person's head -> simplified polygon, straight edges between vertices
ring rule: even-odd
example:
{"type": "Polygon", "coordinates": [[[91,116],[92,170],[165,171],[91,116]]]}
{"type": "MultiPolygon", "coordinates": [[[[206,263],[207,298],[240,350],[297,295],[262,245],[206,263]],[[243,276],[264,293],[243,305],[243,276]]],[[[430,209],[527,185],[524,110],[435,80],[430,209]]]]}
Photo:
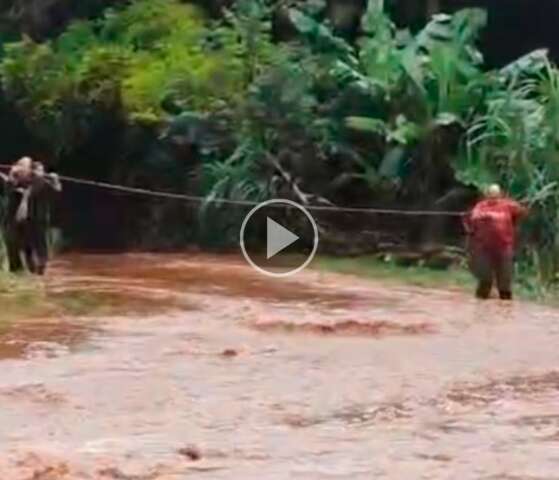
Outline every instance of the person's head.
{"type": "Polygon", "coordinates": [[[501,187],[497,184],[492,184],[487,188],[486,193],[486,197],[490,199],[496,199],[501,198],[503,194],[502,193],[501,187]]]}
{"type": "Polygon", "coordinates": [[[33,170],[35,174],[40,176],[45,174],[45,168],[43,163],[39,161],[35,161],[34,163],[33,161],[33,170]]]}
{"type": "Polygon", "coordinates": [[[22,157],[15,163],[16,167],[22,170],[31,170],[33,165],[33,160],[29,157],[22,157]]]}
{"type": "Polygon", "coordinates": [[[33,160],[29,157],[22,157],[14,164],[11,170],[11,175],[15,180],[20,181],[29,181],[31,178],[33,170],[33,160]]]}

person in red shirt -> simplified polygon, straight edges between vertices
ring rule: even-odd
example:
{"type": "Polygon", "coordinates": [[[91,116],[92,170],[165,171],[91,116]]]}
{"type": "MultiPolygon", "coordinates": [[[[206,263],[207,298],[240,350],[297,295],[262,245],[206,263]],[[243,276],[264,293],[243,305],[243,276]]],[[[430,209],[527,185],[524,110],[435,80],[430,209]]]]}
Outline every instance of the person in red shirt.
{"type": "Polygon", "coordinates": [[[502,195],[499,185],[493,185],[488,189],[486,197],[478,203],[473,208],[464,218],[464,226],[469,238],[470,269],[478,281],[476,297],[482,299],[489,298],[495,279],[500,298],[504,300],[512,300],[513,261],[514,257],[516,229],[517,223],[528,214],[528,210],[517,202],[502,195]]]}

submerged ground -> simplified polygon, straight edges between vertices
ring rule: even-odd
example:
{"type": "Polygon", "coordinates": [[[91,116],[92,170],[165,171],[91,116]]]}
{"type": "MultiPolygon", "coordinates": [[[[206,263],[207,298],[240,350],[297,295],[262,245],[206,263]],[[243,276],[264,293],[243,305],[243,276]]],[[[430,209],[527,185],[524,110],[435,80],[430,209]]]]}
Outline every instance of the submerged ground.
{"type": "Polygon", "coordinates": [[[260,276],[236,258],[195,255],[135,255],[113,256],[76,255],[59,258],[46,281],[50,298],[80,303],[79,316],[55,315],[15,322],[0,331],[0,425],[0,478],[14,480],[97,479],[102,480],[255,479],[414,479],[419,478],[502,479],[557,479],[559,431],[559,310],[527,303],[478,303],[460,290],[441,291],[309,270],[295,279],[279,281],[260,276]],[[84,315],[83,305],[91,305],[91,315],[84,315]]]}

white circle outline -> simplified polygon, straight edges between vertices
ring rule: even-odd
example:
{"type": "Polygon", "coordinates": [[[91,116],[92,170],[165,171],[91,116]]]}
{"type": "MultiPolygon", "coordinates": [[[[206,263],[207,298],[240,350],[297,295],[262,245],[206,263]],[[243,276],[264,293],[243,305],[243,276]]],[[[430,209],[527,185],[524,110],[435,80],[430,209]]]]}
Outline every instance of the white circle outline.
{"type": "Polygon", "coordinates": [[[297,274],[308,266],[314,258],[318,249],[319,239],[318,228],[316,222],[310,213],[301,205],[293,201],[285,199],[273,199],[261,203],[255,206],[246,216],[241,226],[240,233],[240,244],[241,250],[246,261],[256,270],[264,275],[278,278],[291,276],[297,274]],[[292,206],[303,212],[311,224],[313,229],[314,236],[313,243],[313,249],[305,262],[296,269],[282,273],[273,273],[265,270],[252,261],[246,250],[244,239],[244,235],[247,223],[254,213],[263,207],[272,204],[279,204],[292,206]]]}

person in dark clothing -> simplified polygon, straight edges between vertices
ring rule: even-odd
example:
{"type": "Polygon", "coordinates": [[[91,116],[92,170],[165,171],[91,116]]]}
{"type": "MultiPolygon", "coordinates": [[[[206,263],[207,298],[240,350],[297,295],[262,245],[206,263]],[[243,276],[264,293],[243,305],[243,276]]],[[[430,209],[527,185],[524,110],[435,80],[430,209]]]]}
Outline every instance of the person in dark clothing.
{"type": "Polygon", "coordinates": [[[4,236],[5,240],[10,272],[15,273],[23,271],[22,253],[25,258],[25,265],[30,272],[41,275],[45,272],[48,259],[48,243],[47,239],[49,223],[51,193],[61,191],[60,180],[56,174],[47,175],[44,170],[44,166],[39,162],[34,162],[26,156],[14,164],[9,175],[0,174],[4,184],[6,197],[6,210],[4,214],[4,236]]]}
{"type": "Polygon", "coordinates": [[[32,174],[32,159],[25,157],[16,162],[11,169],[8,175],[0,174],[0,179],[3,183],[6,201],[3,221],[4,239],[6,247],[10,272],[15,273],[20,272],[24,269],[21,254],[24,249],[26,230],[26,225],[29,212],[28,208],[28,204],[32,174]]]}
{"type": "Polygon", "coordinates": [[[33,172],[29,195],[29,215],[25,235],[25,244],[24,248],[30,271],[39,275],[44,275],[48,261],[48,232],[50,224],[50,208],[53,194],[62,192],[62,186],[58,175],[54,173],[48,174],[45,173],[44,165],[40,162],[34,162],[33,167],[33,172]]]}

